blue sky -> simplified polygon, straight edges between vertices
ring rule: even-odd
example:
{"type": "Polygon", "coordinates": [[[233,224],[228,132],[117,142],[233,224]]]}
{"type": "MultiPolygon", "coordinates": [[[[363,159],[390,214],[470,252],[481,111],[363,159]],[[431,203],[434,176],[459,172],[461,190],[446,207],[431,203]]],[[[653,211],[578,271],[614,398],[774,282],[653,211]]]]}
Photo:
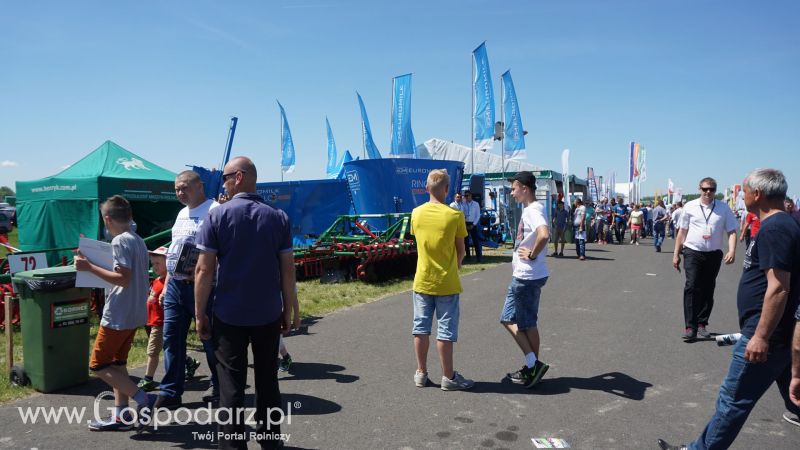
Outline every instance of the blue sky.
{"type": "Polygon", "coordinates": [[[737,183],[753,167],[779,167],[787,174],[791,193],[800,194],[800,170],[797,163],[800,138],[800,3],[791,1],[682,0],[668,1],[425,1],[385,2],[346,0],[200,1],[4,2],[0,31],[0,185],[52,175],[109,139],[175,172],[190,164],[216,166],[221,159],[231,115],[240,117],[233,153],[251,156],[259,168],[260,181],[280,180],[278,99],[285,106],[297,153],[297,168],[286,180],[324,178],[326,144],[325,117],[329,118],[339,150],[362,154],[357,89],[363,95],[378,148],[388,155],[392,76],[413,72],[412,123],[417,143],[435,137],[469,145],[471,129],[471,51],[485,39],[497,96],[501,72],[512,69],[531,163],[559,170],[561,149],[571,149],[570,167],[583,176],[587,165],[603,176],[614,169],[620,182],[626,172],[629,141],[641,142],[648,150],[648,179],[642,186],[646,194],[665,187],[669,176],[687,191],[694,191],[700,178],[713,175],[723,186],[737,183]]]}

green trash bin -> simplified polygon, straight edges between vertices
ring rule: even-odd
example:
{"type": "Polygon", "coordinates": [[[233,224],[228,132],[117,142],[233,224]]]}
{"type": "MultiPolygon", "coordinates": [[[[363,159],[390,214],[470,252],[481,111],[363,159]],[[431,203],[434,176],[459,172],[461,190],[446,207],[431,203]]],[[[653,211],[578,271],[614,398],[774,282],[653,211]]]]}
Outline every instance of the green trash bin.
{"type": "Polygon", "coordinates": [[[24,373],[21,378],[17,367],[16,379],[29,379],[33,388],[42,392],[49,392],[88,382],[89,348],[89,313],[91,288],[74,288],[76,275],[74,267],[56,267],[16,273],[12,278],[15,291],[19,297],[22,340],[24,357],[24,373]]]}

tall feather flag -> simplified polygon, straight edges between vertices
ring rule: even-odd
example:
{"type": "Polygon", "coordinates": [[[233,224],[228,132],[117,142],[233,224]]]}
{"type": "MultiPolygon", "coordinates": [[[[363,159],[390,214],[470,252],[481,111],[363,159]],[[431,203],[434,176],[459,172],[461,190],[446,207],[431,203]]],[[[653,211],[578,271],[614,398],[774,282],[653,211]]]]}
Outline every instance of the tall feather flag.
{"type": "Polygon", "coordinates": [[[495,111],[493,89],[489,64],[485,41],[473,51],[474,72],[473,89],[474,110],[473,115],[474,135],[473,137],[475,149],[484,151],[492,149],[494,138],[495,111]]]}
{"type": "Polygon", "coordinates": [[[327,157],[326,174],[327,178],[336,178],[338,175],[338,161],[336,145],[332,131],[327,116],[324,122],[326,122],[327,138],[327,157]]]}
{"type": "Polygon", "coordinates": [[[630,143],[629,166],[629,183],[632,183],[634,179],[634,149],[636,145],[635,141],[630,143]]]}
{"type": "Polygon", "coordinates": [[[640,150],[639,159],[639,173],[640,181],[642,182],[646,181],[647,177],[646,170],[646,150],[644,146],[641,146],[640,150]]]}
{"type": "Polygon", "coordinates": [[[633,174],[634,178],[640,176],[639,169],[639,156],[641,147],[639,143],[633,143],[632,164],[633,170],[633,174]]]}
{"type": "Polygon", "coordinates": [[[337,174],[336,178],[339,179],[343,179],[344,177],[344,164],[348,162],[353,160],[353,159],[350,152],[346,149],[342,158],[337,167],[337,174]]]}
{"type": "Polygon", "coordinates": [[[281,117],[281,169],[283,173],[291,173],[295,167],[295,151],[292,138],[284,108],[278,100],[278,105],[280,109],[281,117]]]}
{"type": "Polygon", "coordinates": [[[364,104],[362,98],[357,91],[357,95],[361,113],[362,121],[362,133],[364,150],[369,159],[381,159],[381,155],[373,140],[371,129],[364,104]]]}
{"type": "Polygon", "coordinates": [[[526,159],[524,132],[514,86],[510,71],[509,69],[502,76],[503,85],[502,98],[505,126],[503,144],[503,151],[506,158],[513,159],[526,159]]]}
{"type": "Polygon", "coordinates": [[[416,157],[416,146],[411,125],[411,82],[412,74],[407,74],[393,78],[393,84],[391,134],[391,143],[390,156],[403,158],[416,157]]]}
{"type": "Polygon", "coordinates": [[[594,175],[594,171],[592,167],[587,167],[587,180],[589,195],[589,200],[592,202],[597,202],[599,198],[598,186],[596,177],[594,175]]]}

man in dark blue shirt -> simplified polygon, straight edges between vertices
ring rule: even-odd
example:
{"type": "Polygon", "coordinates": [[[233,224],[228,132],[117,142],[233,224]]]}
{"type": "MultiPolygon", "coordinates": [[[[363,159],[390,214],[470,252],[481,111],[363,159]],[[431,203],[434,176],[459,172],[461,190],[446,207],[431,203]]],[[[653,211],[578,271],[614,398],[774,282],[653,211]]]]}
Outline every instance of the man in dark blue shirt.
{"type": "Polygon", "coordinates": [[[657,441],[662,449],[726,449],[731,446],[756,403],[772,384],[776,383],[790,413],[796,417],[800,408],[791,401],[789,391],[791,376],[791,342],[795,324],[794,315],[800,301],[800,227],[783,209],[783,201],[788,187],[783,174],[776,169],[758,169],[748,174],[743,183],[745,204],[750,212],[758,215],[762,222],[760,231],[747,250],[737,296],[741,337],[733,349],[733,358],[727,375],[720,389],[715,413],[697,440],[686,446],[672,446],[661,440],[657,441]]]}
{"type": "Polygon", "coordinates": [[[247,448],[245,429],[244,397],[248,366],[248,345],[252,345],[256,398],[256,435],[262,448],[277,448],[284,444],[280,440],[280,424],[284,417],[277,377],[277,357],[280,334],[300,325],[295,283],[295,270],[289,222],[285,213],[266,204],[256,192],[257,169],[249,158],[237,157],[226,164],[221,178],[229,201],[211,210],[197,233],[196,245],[201,251],[195,273],[196,324],[197,331],[202,339],[212,338],[218,360],[217,369],[220,386],[220,408],[234,416],[219,426],[219,448],[247,448]],[[212,310],[213,321],[199,311],[205,311],[218,261],[217,282],[212,310]]]}
{"type": "Polygon", "coordinates": [[[622,244],[625,237],[625,231],[627,226],[628,216],[628,208],[623,202],[623,198],[619,196],[617,203],[613,206],[614,224],[614,228],[617,244],[622,244]]]}

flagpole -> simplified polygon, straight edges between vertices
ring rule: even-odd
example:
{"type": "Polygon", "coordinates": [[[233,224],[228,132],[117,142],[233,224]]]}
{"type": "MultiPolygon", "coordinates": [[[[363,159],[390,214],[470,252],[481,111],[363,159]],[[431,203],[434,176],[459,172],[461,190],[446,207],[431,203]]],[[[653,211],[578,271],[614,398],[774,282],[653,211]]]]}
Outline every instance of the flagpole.
{"type": "MultiPolygon", "coordinates": [[[[282,117],[279,116],[279,126],[281,131],[280,135],[280,139],[281,139],[280,143],[281,161],[283,157],[283,142],[284,138],[283,129],[283,121],[282,117]]],[[[285,181],[284,180],[284,174],[283,167],[280,167],[281,178],[281,182],[285,181]]]]}
{"type": "Polygon", "coordinates": [[[390,144],[389,157],[395,157],[398,155],[393,155],[392,150],[392,142],[394,138],[394,121],[392,115],[392,109],[394,104],[395,98],[394,99],[395,91],[395,78],[397,77],[392,77],[392,89],[390,97],[390,112],[389,116],[390,122],[390,144]]]}
{"type": "Polygon", "coordinates": [[[503,80],[501,74],[500,81],[500,86],[501,100],[500,107],[501,121],[500,119],[501,127],[500,132],[497,134],[500,139],[501,149],[501,173],[502,177],[501,182],[501,187],[503,195],[503,200],[506,205],[506,211],[511,211],[512,213],[511,223],[513,232],[509,233],[512,235],[512,243],[516,245],[516,231],[517,227],[516,222],[516,216],[513,209],[508,207],[508,198],[505,189],[505,183],[506,179],[505,174],[505,148],[504,131],[505,119],[504,114],[505,110],[504,103],[504,97],[505,93],[503,80]]]}
{"type": "Polygon", "coordinates": [[[475,127],[475,88],[474,84],[475,76],[475,59],[474,52],[471,56],[472,76],[470,81],[471,89],[472,106],[471,115],[471,134],[470,138],[471,144],[471,175],[473,175],[475,171],[474,159],[475,155],[475,133],[474,135],[475,127]]]}

